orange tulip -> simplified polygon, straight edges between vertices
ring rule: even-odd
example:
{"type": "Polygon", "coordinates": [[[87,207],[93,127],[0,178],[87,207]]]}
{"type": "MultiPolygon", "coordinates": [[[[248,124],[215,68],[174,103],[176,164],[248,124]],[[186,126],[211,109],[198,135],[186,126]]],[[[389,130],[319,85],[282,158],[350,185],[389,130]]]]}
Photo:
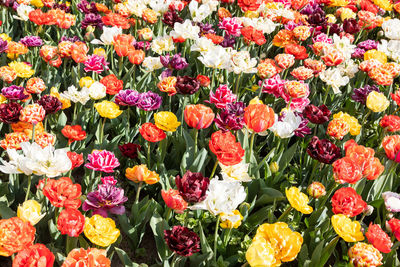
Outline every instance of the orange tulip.
{"type": "Polygon", "coordinates": [[[124,56],[128,56],[131,52],[135,50],[135,49],[132,44],[133,40],[134,42],[134,38],[132,35],[124,34],[120,34],[116,36],[114,36],[113,45],[114,43],[114,49],[118,55],[118,56],[122,57],[124,56]]]}
{"type": "Polygon", "coordinates": [[[185,121],[188,125],[190,127],[198,129],[204,129],[209,127],[212,123],[214,119],[215,115],[212,110],[212,109],[202,104],[199,104],[195,105],[188,105],[185,107],[184,114],[185,121]]]}
{"type": "Polygon", "coordinates": [[[252,104],[245,108],[244,120],[248,128],[258,133],[266,130],[272,126],[274,124],[275,120],[275,115],[273,109],[264,104],[252,104]]]}

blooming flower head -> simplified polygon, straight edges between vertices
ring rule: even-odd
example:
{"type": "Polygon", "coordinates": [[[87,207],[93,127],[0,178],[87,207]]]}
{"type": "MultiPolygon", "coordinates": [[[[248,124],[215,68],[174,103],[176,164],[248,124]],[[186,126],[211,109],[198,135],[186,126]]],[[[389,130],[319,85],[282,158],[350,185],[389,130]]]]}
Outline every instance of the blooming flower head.
{"type": "Polygon", "coordinates": [[[369,243],[370,243],[377,249],[381,252],[384,253],[390,253],[392,245],[393,245],[389,236],[381,229],[380,225],[370,223],[368,230],[365,234],[367,238],[369,243]]]}
{"type": "Polygon", "coordinates": [[[337,234],[347,242],[355,242],[364,240],[364,237],[362,232],[360,223],[357,221],[353,221],[345,215],[341,214],[336,214],[331,217],[331,222],[334,229],[337,234]]]}
{"type": "Polygon", "coordinates": [[[192,209],[200,209],[207,210],[214,215],[218,215],[222,213],[228,214],[232,214],[235,209],[244,201],[246,197],[246,193],[243,186],[238,182],[235,181],[219,180],[216,178],[211,179],[208,189],[206,193],[206,198],[201,202],[195,204],[190,207],[192,209]]]}
{"type": "Polygon", "coordinates": [[[382,143],[382,147],[384,148],[386,155],[389,159],[394,161],[400,163],[400,135],[392,135],[390,136],[385,136],[383,139],[382,143]]]}
{"type": "Polygon", "coordinates": [[[210,182],[209,178],[204,176],[200,173],[193,173],[188,170],[182,177],[178,175],[175,179],[176,184],[179,192],[185,201],[192,203],[202,202],[206,197],[206,192],[209,186],[210,182]]]}
{"type": "Polygon", "coordinates": [[[382,261],[383,257],[381,253],[373,246],[369,244],[362,242],[358,242],[349,249],[348,253],[350,260],[350,261],[355,267],[370,266],[378,266],[382,265],[382,261]]]}
{"type": "Polygon", "coordinates": [[[26,122],[33,124],[36,124],[42,121],[43,121],[44,118],[46,113],[44,109],[41,105],[37,104],[30,104],[22,109],[20,115],[20,120],[26,122]]]}
{"type": "Polygon", "coordinates": [[[272,108],[268,107],[267,105],[261,104],[252,104],[245,108],[244,120],[248,128],[252,130],[257,133],[265,131],[273,125],[275,121],[275,114],[272,108]]]}
{"type": "Polygon", "coordinates": [[[99,246],[103,247],[107,247],[112,244],[117,240],[120,235],[120,232],[118,228],[116,228],[115,221],[110,218],[105,218],[97,214],[85,219],[84,233],[87,238],[93,243],[99,246]]]}
{"type": "Polygon", "coordinates": [[[1,140],[0,142],[0,146],[4,149],[13,149],[20,150],[21,148],[21,143],[30,141],[29,140],[29,138],[25,133],[19,132],[11,132],[13,133],[6,134],[5,139],[1,140]]]}
{"type": "Polygon", "coordinates": [[[214,119],[215,115],[212,110],[212,109],[206,106],[201,104],[196,104],[198,105],[189,105],[185,106],[184,113],[185,122],[189,125],[187,126],[197,129],[204,129],[209,127],[212,123],[214,119]]]}
{"type": "Polygon", "coordinates": [[[347,216],[352,217],[356,216],[360,214],[367,208],[367,204],[357,192],[353,188],[349,187],[345,187],[337,190],[332,197],[331,201],[332,203],[332,212],[336,214],[343,214],[347,216]]]}
{"type": "Polygon", "coordinates": [[[226,166],[221,163],[219,163],[219,165],[221,169],[221,174],[224,180],[230,180],[244,182],[248,182],[252,180],[253,179],[249,176],[248,171],[249,164],[242,161],[236,165],[226,166]]]}
{"type": "Polygon", "coordinates": [[[122,114],[123,111],[119,109],[119,106],[113,102],[105,100],[102,100],[104,101],[94,104],[94,106],[101,117],[107,118],[109,119],[113,119],[117,117],[122,114]]]}
{"type": "Polygon", "coordinates": [[[147,167],[147,166],[143,164],[141,165],[137,165],[131,168],[127,168],[125,174],[126,177],[130,180],[136,183],[144,182],[147,184],[153,184],[157,183],[160,179],[159,174],[158,174],[154,171],[150,171],[147,167]]]}
{"type": "Polygon", "coordinates": [[[88,155],[88,157],[89,163],[85,164],[85,168],[86,167],[95,171],[100,171],[108,173],[114,172],[113,168],[117,168],[120,164],[118,160],[112,152],[105,150],[93,150],[91,154],[88,155]]]}
{"type": "Polygon", "coordinates": [[[89,56],[88,56],[85,62],[84,61],[85,69],[84,67],[85,72],[93,71],[94,72],[101,74],[104,70],[108,70],[108,66],[109,64],[104,57],[94,54],[89,56]]]}
{"type": "Polygon", "coordinates": [[[78,209],[68,208],[66,208],[61,211],[58,217],[57,222],[57,228],[63,235],[65,234],[72,237],[78,237],[83,231],[85,223],[85,218],[82,214],[78,209]]]}
{"type": "Polygon", "coordinates": [[[81,203],[80,197],[81,195],[81,186],[78,184],[74,184],[69,177],[62,177],[57,180],[53,179],[47,179],[46,186],[44,180],[40,181],[39,185],[43,184],[43,193],[49,200],[52,205],[56,207],[72,208],[76,209],[80,207],[81,203]]]}
{"type": "Polygon", "coordinates": [[[55,260],[55,256],[54,255],[45,245],[37,243],[37,244],[32,245],[20,251],[15,257],[13,261],[13,267],[32,266],[47,266],[45,267],[53,266],[55,260]]]}
{"type": "Polygon", "coordinates": [[[389,100],[386,98],[384,94],[376,91],[373,91],[368,94],[366,102],[367,107],[374,112],[381,112],[387,109],[387,108],[390,104],[389,100]]]}
{"type": "Polygon", "coordinates": [[[171,112],[167,111],[162,111],[154,114],[155,125],[160,129],[164,131],[173,132],[175,132],[177,128],[181,125],[181,122],[179,122],[175,114],[171,112]]]}
{"type": "Polygon", "coordinates": [[[382,192],[382,197],[383,197],[386,209],[391,212],[400,212],[400,194],[393,192],[388,191],[383,193],[382,192]]]}
{"type": "Polygon", "coordinates": [[[67,256],[62,266],[63,267],[76,267],[82,264],[85,266],[87,266],[94,262],[98,264],[103,267],[111,267],[111,262],[109,258],[107,258],[107,251],[102,249],[93,248],[89,248],[85,250],[84,248],[76,248],[72,250],[71,250],[67,256]]]}
{"type": "Polygon", "coordinates": [[[191,255],[200,251],[200,239],[198,235],[194,232],[183,226],[175,226],[170,230],[164,230],[164,239],[168,246],[171,250],[179,255],[186,257],[191,256],[191,255]]]}
{"type": "Polygon", "coordinates": [[[28,200],[24,202],[23,203],[23,204],[19,206],[17,212],[17,216],[26,222],[30,222],[32,226],[36,224],[46,215],[41,213],[41,206],[37,201],[33,200],[28,200]]]}
{"type": "Polygon", "coordinates": [[[9,149],[6,151],[11,161],[7,162],[1,159],[0,160],[4,165],[0,165],[0,171],[7,173],[23,173],[27,175],[35,174],[36,175],[45,175],[48,177],[55,177],[70,170],[72,164],[65,149],[55,149],[51,144],[43,148],[36,143],[20,142],[23,154],[18,154],[15,149],[9,149]]]}
{"type": "Polygon", "coordinates": [[[232,214],[227,214],[221,213],[221,222],[220,224],[221,228],[226,229],[238,228],[241,224],[243,219],[243,217],[239,210],[234,210],[232,214]]]}
{"type": "Polygon", "coordinates": [[[309,214],[313,211],[312,207],[308,205],[309,200],[307,195],[301,192],[300,191],[297,187],[292,187],[290,188],[285,190],[286,194],[286,196],[291,206],[295,209],[304,214],[309,214]]]}
{"type": "Polygon", "coordinates": [[[283,262],[289,262],[295,259],[300,251],[303,241],[303,239],[300,233],[292,231],[286,223],[282,222],[276,222],[278,223],[270,224],[266,223],[259,226],[250,246],[246,253],[246,258],[251,267],[262,266],[278,266],[283,262]]]}
{"type": "Polygon", "coordinates": [[[163,199],[165,203],[168,207],[172,209],[177,213],[183,213],[187,207],[187,202],[183,199],[178,190],[172,189],[170,189],[167,191],[162,190],[161,193],[163,199]]]}
{"type": "Polygon", "coordinates": [[[152,123],[144,123],[139,130],[140,133],[144,139],[150,142],[157,142],[162,140],[166,138],[166,136],[165,132],[152,123]]]}
{"type": "Polygon", "coordinates": [[[29,78],[36,72],[31,68],[33,67],[29,64],[22,62],[13,61],[7,65],[16,73],[17,77],[24,78],[29,78]]]}
{"type": "Polygon", "coordinates": [[[227,104],[235,102],[237,100],[237,96],[234,94],[232,92],[228,87],[227,85],[221,85],[216,89],[215,93],[211,91],[210,92],[210,97],[209,101],[206,101],[206,102],[215,104],[216,107],[220,109],[226,108],[227,104]]]}
{"type": "Polygon", "coordinates": [[[13,85],[11,86],[2,88],[1,92],[4,97],[11,100],[23,100],[29,98],[29,94],[27,94],[24,88],[19,86],[13,85]]]}
{"type": "Polygon", "coordinates": [[[7,219],[0,219],[0,256],[4,256],[8,257],[15,253],[20,251],[28,247],[33,244],[35,238],[35,234],[36,230],[29,222],[25,222],[18,217],[14,217],[7,219]]]}
{"type": "Polygon", "coordinates": [[[125,212],[125,208],[122,204],[128,200],[128,198],[124,196],[124,190],[115,186],[115,185],[108,183],[104,184],[98,185],[98,190],[91,192],[87,194],[87,198],[83,204],[81,208],[85,211],[89,210],[93,210],[93,214],[99,214],[104,217],[107,217],[108,213],[117,214],[121,215],[125,212]]]}
{"type": "Polygon", "coordinates": [[[217,131],[212,134],[209,143],[209,147],[212,152],[217,156],[218,161],[224,165],[228,166],[235,165],[241,162],[243,158],[245,152],[240,143],[241,142],[236,142],[236,137],[230,132],[217,131]]]}
{"type": "Polygon", "coordinates": [[[82,128],[80,125],[66,125],[61,131],[63,135],[67,138],[68,138],[68,143],[70,144],[75,141],[80,141],[86,139],[86,133],[82,128]]]}

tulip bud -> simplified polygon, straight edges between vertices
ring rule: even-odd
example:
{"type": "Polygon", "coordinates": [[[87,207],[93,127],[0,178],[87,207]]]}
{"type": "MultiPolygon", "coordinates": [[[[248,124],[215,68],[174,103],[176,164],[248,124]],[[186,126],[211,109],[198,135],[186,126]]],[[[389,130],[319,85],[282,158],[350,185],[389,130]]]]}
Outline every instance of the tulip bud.
{"type": "Polygon", "coordinates": [[[167,206],[172,209],[177,213],[183,213],[184,211],[187,207],[187,203],[182,197],[179,193],[179,191],[174,189],[171,189],[167,191],[162,190],[161,193],[163,199],[167,206]]]}
{"type": "Polygon", "coordinates": [[[370,205],[367,205],[367,206],[363,212],[365,216],[368,216],[372,214],[374,209],[374,207],[370,205]]]}
{"type": "Polygon", "coordinates": [[[271,162],[269,166],[270,169],[272,173],[275,173],[279,171],[279,166],[277,162],[271,162]]]}
{"type": "Polygon", "coordinates": [[[89,31],[85,33],[84,37],[86,41],[90,42],[95,39],[95,36],[93,32],[89,31]]]}
{"type": "Polygon", "coordinates": [[[37,224],[45,215],[46,214],[41,214],[41,206],[37,201],[33,200],[28,200],[23,203],[23,204],[19,206],[17,212],[17,216],[21,219],[26,222],[30,222],[33,225],[37,224]]]}
{"type": "Polygon", "coordinates": [[[318,198],[325,195],[326,193],[326,191],[324,185],[319,182],[314,182],[310,184],[307,189],[307,193],[310,194],[308,195],[314,198],[318,198]]]}

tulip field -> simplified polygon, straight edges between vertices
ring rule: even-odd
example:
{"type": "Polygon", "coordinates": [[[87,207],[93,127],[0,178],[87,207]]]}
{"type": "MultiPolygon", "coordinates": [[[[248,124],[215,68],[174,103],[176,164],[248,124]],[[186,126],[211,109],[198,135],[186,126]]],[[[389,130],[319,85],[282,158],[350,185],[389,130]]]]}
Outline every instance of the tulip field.
{"type": "Polygon", "coordinates": [[[400,2],[395,0],[81,0],[0,0],[0,267],[187,267],[272,267],[276,266],[335,267],[400,266],[400,47],[400,2]]]}

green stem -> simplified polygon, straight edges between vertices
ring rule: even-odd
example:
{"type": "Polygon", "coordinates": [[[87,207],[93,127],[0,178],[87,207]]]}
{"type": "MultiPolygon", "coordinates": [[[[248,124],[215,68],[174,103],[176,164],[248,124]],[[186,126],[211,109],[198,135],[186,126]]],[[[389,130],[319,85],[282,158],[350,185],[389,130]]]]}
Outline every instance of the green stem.
{"type": "Polygon", "coordinates": [[[284,219],[290,212],[292,209],[293,209],[290,205],[282,214],[278,219],[277,221],[280,221],[284,219]]]}
{"type": "Polygon", "coordinates": [[[148,168],[151,168],[150,163],[151,165],[151,146],[150,142],[147,142],[147,162],[148,168]]]}
{"type": "Polygon", "coordinates": [[[217,245],[218,233],[220,218],[220,216],[218,215],[215,228],[214,239],[214,260],[216,263],[217,259],[217,245]]]}
{"type": "Polygon", "coordinates": [[[78,240],[74,237],[70,237],[72,236],[67,235],[66,242],[66,254],[67,256],[69,252],[76,247],[77,241],[78,240]]]}
{"type": "Polygon", "coordinates": [[[104,130],[106,119],[106,117],[104,117],[102,123],[100,135],[99,140],[99,144],[102,144],[103,142],[104,134],[104,130]]]}
{"type": "Polygon", "coordinates": [[[195,143],[194,148],[194,156],[196,157],[198,149],[197,144],[198,146],[198,136],[199,130],[195,128],[194,129],[194,139],[195,143]]]}
{"type": "Polygon", "coordinates": [[[224,247],[226,247],[228,245],[230,238],[231,233],[233,228],[229,228],[228,232],[226,236],[226,238],[224,238],[224,247]]]}
{"type": "Polygon", "coordinates": [[[400,107],[398,107],[392,114],[392,115],[396,113],[400,110],[400,107]]]}
{"type": "Polygon", "coordinates": [[[250,145],[250,149],[249,158],[247,159],[247,163],[250,163],[253,153],[253,149],[254,143],[256,132],[253,132],[251,136],[250,145]]]}
{"type": "Polygon", "coordinates": [[[239,96],[238,95],[239,85],[240,84],[241,74],[238,74],[235,87],[235,95],[239,96]]]}
{"type": "Polygon", "coordinates": [[[218,160],[217,160],[214,165],[212,172],[210,176],[210,179],[212,179],[214,175],[218,164],[218,160]]]}
{"type": "Polygon", "coordinates": [[[326,101],[328,97],[330,88],[329,86],[328,88],[326,88],[325,96],[324,97],[323,104],[326,104],[326,101]]]}
{"type": "Polygon", "coordinates": [[[28,178],[28,186],[25,198],[25,201],[27,201],[29,196],[31,185],[32,175],[29,175],[28,178]]]}
{"type": "Polygon", "coordinates": [[[141,189],[143,184],[143,182],[140,182],[138,186],[135,199],[135,203],[138,203],[141,189]]]}
{"type": "Polygon", "coordinates": [[[34,140],[35,138],[35,124],[32,124],[32,131],[31,144],[36,140],[34,140]]]}

